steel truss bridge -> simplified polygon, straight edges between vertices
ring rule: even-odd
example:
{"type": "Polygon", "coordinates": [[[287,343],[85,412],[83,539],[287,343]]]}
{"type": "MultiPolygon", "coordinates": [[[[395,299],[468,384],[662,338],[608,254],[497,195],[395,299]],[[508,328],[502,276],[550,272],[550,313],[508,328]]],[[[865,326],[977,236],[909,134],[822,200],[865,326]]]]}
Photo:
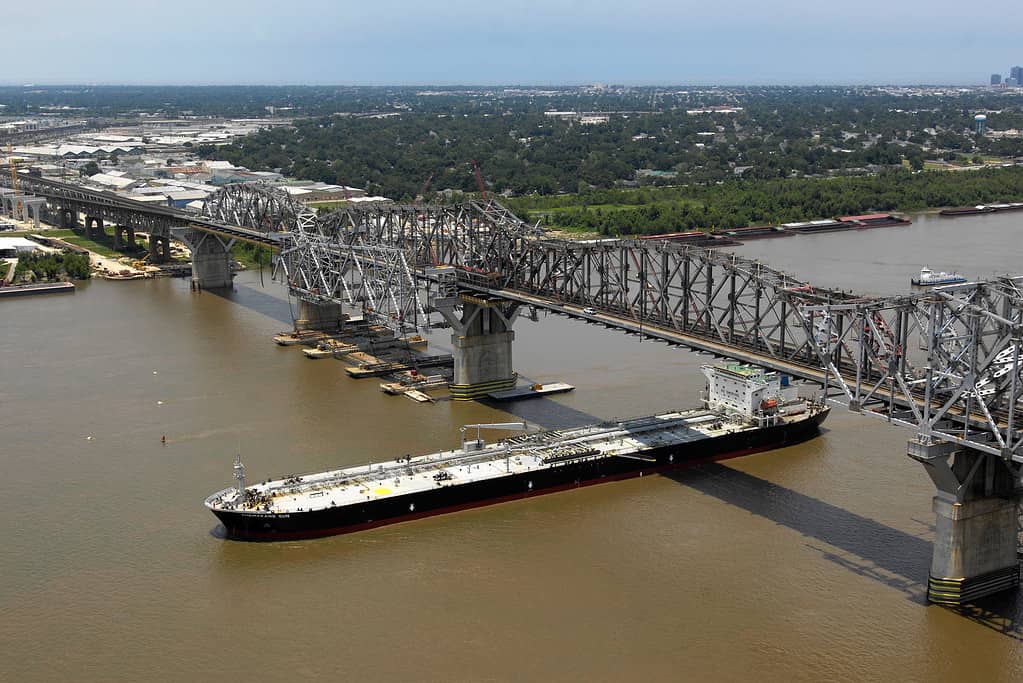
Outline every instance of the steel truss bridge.
{"type": "Polygon", "coordinates": [[[703,248],[649,240],[568,241],[554,238],[520,220],[495,202],[434,206],[374,204],[345,208],[319,217],[301,208],[281,191],[261,186],[230,187],[207,200],[202,216],[131,201],[118,196],[28,177],[23,188],[60,206],[107,207],[117,216],[181,224],[229,240],[238,239],[280,248],[273,269],[292,294],[308,304],[357,306],[370,318],[406,333],[443,326],[436,303],[444,301],[500,301],[510,306],[500,315],[510,324],[517,306],[549,310],[652,338],[758,364],[823,384],[826,396],[846,401],[852,410],[916,430],[907,452],[925,465],[937,488],[937,541],[927,596],[934,601],[958,604],[1019,584],[1016,547],[1023,452],[1021,348],[1023,341],[1023,276],[944,286],[902,296],[876,297],[817,287],[760,262],[703,248]]]}
{"type": "MultiPolygon", "coordinates": [[[[597,240],[585,242],[556,239],[523,222],[495,201],[432,207],[381,203],[345,208],[319,217],[279,189],[257,184],[229,186],[207,199],[200,215],[25,174],[19,179],[22,193],[45,197],[55,207],[66,205],[159,230],[182,226],[281,249],[274,270],[296,297],[315,303],[341,303],[361,307],[380,322],[407,331],[439,326],[431,300],[459,290],[484,294],[585,319],[644,336],[744,360],[825,384],[833,395],[843,396],[855,410],[917,429],[921,439],[959,444],[1022,463],[1020,338],[1023,334],[1023,277],[943,286],[926,292],[894,297],[870,297],[815,286],[759,262],[708,249],[652,240],[597,240]]],[[[0,169],[0,184],[10,184],[10,176],[0,169]]]]}
{"type": "Polygon", "coordinates": [[[435,302],[451,302],[455,292],[467,303],[485,297],[563,313],[645,336],[759,364],[824,384],[824,395],[842,397],[852,410],[917,431],[906,452],[921,463],[935,484],[936,542],[927,592],[930,601],[958,605],[1019,585],[1023,432],[1020,424],[1023,383],[1020,359],[1023,336],[1023,276],[960,284],[897,297],[873,297],[813,286],[762,263],[713,250],[650,240],[601,240],[582,242],[553,239],[491,202],[442,207],[382,206],[343,209],[283,235],[275,272],[287,281],[291,293],[307,301],[351,304],[404,331],[430,326],[435,302]]]}
{"type": "Polygon", "coordinates": [[[1023,463],[1023,434],[1019,411],[1023,392],[1018,342],[1023,334],[1023,277],[952,285],[898,297],[873,297],[814,286],[760,262],[708,249],[652,240],[599,240],[584,242],[555,239],[521,221],[496,202],[424,207],[383,204],[338,210],[281,235],[281,251],[275,270],[293,294],[308,301],[344,303],[369,309],[379,322],[407,330],[433,327],[431,298],[455,289],[494,296],[588,320],[660,340],[745,360],[825,384],[831,395],[843,396],[854,410],[917,429],[922,440],[955,443],[1023,463]]]}
{"type": "MultiPolygon", "coordinates": [[[[278,246],[277,232],[312,218],[312,212],[286,194],[263,185],[255,184],[240,189],[235,185],[210,196],[200,214],[149,202],[141,202],[119,194],[19,173],[18,178],[19,191],[24,197],[45,197],[51,215],[58,216],[64,211],[100,218],[114,224],[131,226],[135,229],[167,238],[172,228],[186,227],[222,237],[272,247],[278,246]]],[[[12,183],[9,170],[0,168],[0,186],[10,188],[12,183]]]]}

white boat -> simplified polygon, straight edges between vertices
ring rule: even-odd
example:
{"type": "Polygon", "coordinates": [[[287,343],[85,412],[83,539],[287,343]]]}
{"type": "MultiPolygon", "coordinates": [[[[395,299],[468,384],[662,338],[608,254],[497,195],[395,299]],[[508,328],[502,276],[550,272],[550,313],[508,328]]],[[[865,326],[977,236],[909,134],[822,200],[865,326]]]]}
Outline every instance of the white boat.
{"type": "Polygon", "coordinates": [[[933,286],[959,283],[968,281],[966,277],[954,271],[950,273],[942,271],[936,272],[925,266],[921,269],[919,278],[911,278],[911,284],[917,286],[933,286]]]}

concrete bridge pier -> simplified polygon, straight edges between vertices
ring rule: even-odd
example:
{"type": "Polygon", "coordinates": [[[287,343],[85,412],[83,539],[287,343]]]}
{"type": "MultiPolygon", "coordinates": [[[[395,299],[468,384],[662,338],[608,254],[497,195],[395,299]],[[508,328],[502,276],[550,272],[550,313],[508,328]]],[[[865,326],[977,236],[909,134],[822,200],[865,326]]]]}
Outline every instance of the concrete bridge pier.
{"type": "Polygon", "coordinates": [[[452,343],[454,354],[454,377],[449,389],[453,400],[470,400],[482,398],[491,392],[513,388],[518,380],[512,365],[512,344],[515,335],[511,328],[519,311],[519,303],[502,299],[464,293],[458,296],[437,300],[434,305],[437,310],[453,328],[452,343]],[[461,303],[461,315],[455,308],[461,303]]]}
{"type": "Polygon", "coordinates": [[[173,232],[174,236],[186,243],[192,251],[192,285],[195,290],[232,288],[234,275],[231,268],[231,255],[230,250],[236,240],[199,230],[188,228],[174,228],[173,232]]]}
{"type": "Polygon", "coordinates": [[[22,220],[26,222],[31,220],[34,226],[37,231],[40,227],[41,216],[46,204],[46,199],[42,197],[25,197],[21,199],[22,220]]]}
{"type": "Polygon", "coordinates": [[[296,330],[311,330],[334,331],[342,329],[344,325],[344,318],[341,304],[330,302],[316,302],[299,299],[299,314],[294,322],[296,330]]]}
{"type": "Polygon", "coordinates": [[[121,250],[134,251],[136,247],[135,234],[134,226],[130,225],[123,225],[119,223],[114,225],[114,249],[121,250]]]}
{"type": "Polygon", "coordinates": [[[104,226],[102,217],[91,216],[85,215],[84,227],[86,238],[94,240],[101,239],[105,236],[104,226]]]}
{"type": "Polygon", "coordinates": [[[78,229],[78,221],[77,212],[69,208],[59,207],[58,210],[60,228],[67,229],[78,229]]]}
{"type": "Polygon", "coordinates": [[[148,262],[154,264],[165,263],[170,260],[170,256],[169,239],[165,236],[158,235],[150,233],[149,238],[149,249],[148,262]]]}
{"type": "Polygon", "coordinates": [[[928,601],[941,604],[962,605],[988,595],[1017,588],[1020,582],[1020,561],[1018,554],[1021,491],[1020,466],[1007,459],[948,443],[924,444],[918,441],[909,441],[908,454],[923,464],[938,490],[933,500],[936,522],[934,548],[927,593],[928,601]]]}
{"type": "Polygon", "coordinates": [[[13,189],[0,187],[0,211],[2,211],[3,215],[13,217],[15,216],[16,200],[16,195],[13,189]]]}
{"type": "Polygon", "coordinates": [[[0,188],[0,211],[6,216],[15,217],[15,206],[16,208],[15,194],[13,189],[5,188],[0,188]]]}

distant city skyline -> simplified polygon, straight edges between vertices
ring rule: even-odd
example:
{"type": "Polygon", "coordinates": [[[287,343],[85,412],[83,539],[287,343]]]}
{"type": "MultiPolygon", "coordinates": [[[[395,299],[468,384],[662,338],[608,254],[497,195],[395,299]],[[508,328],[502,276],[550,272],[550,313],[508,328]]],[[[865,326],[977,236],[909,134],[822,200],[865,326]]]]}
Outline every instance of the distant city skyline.
{"type": "MultiPolygon", "coordinates": [[[[754,0],[733,0],[727,7],[688,0],[642,0],[631,5],[605,0],[509,0],[499,5],[453,0],[428,9],[407,0],[378,0],[372,3],[314,0],[301,3],[179,0],[172,4],[143,0],[109,0],[99,5],[61,0],[48,3],[17,3],[4,10],[5,46],[9,59],[0,80],[8,84],[239,84],[432,85],[617,83],[621,84],[838,85],[892,84],[987,85],[994,65],[1023,63],[1017,23],[978,19],[975,8],[962,3],[870,0],[830,7],[806,0],[785,0],[767,5],[754,0]]],[[[985,3],[984,17],[1013,16],[1019,8],[1006,0],[985,3]]]]}

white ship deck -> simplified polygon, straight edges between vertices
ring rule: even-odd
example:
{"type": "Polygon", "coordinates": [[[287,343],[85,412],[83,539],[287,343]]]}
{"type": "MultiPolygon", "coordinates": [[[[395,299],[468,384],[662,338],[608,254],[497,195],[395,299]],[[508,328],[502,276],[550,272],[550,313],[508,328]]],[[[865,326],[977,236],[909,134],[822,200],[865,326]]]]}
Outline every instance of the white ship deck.
{"type": "Polygon", "coordinates": [[[476,449],[468,441],[466,450],[459,449],[269,481],[245,487],[250,499],[239,505],[237,487],[216,492],[205,501],[212,510],[237,510],[252,514],[276,514],[312,511],[473,482],[553,467],[565,462],[612,456],[639,457],[642,452],[665,446],[683,444],[755,427],[729,422],[720,413],[704,410],[690,410],[564,430],[543,432],[513,437],[476,449]]]}

